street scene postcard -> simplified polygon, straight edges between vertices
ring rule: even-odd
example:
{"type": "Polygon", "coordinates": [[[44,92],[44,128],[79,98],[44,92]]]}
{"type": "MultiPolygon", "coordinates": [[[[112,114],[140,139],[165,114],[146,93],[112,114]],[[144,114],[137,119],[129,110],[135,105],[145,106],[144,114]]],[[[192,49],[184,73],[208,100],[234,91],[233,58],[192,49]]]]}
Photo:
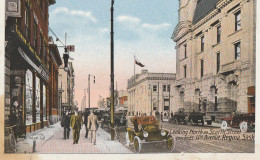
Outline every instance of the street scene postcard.
{"type": "MultiPolygon", "coordinates": [[[[17,160],[22,155],[67,154],[79,154],[88,156],[92,154],[117,154],[122,157],[131,154],[139,158],[146,155],[165,155],[174,158],[174,155],[196,153],[243,153],[235,158],[241,158],[245,155],[256,153],[256,136],[255,132],[256,114],[256,58],[257,38],[256,21],[257,13],[256,0],[5,0],[1,3],[4,16],[2,26],[4,35],[3,52],[0,58],[2,62],[3,95],[1,99],[3,133],[1,146],[5,156],[16,155],[17,160]]],[[[222,156],[222,160],[229,157],[222,156]]]]}

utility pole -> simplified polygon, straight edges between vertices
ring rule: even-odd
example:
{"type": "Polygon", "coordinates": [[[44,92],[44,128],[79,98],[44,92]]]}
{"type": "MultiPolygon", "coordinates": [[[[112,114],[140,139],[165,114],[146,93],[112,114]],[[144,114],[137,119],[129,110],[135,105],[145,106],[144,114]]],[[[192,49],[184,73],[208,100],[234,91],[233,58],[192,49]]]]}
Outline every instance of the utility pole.
{"type": "Polygon", "coordinates": [[[114,0],[111,0],[111,10],[110,8],[111,14],[111,140],[114,140],[114,128],[113,130],[114,126],[114,38],[113,23],[114,19],[113,21],[114,4],[114,0]]]}

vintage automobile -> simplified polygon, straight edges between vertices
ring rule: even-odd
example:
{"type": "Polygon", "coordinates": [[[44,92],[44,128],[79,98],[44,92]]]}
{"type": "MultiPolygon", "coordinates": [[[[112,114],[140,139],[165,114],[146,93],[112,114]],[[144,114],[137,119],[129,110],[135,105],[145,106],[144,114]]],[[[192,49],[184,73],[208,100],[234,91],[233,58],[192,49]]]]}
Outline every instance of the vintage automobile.
{"type": "Polygon", "coordinates": [[[206,115],[205,113],[197,112],[192,112],[188,114],[185,118],[186,124],[189,125],[193,125],[195,122],[198,126],[198,123],[201,123],[203,127],[204,123],[204,116],[206,115]]]}
{"type": "Polygon", "coordinates": [[[175,113],[173,117],[173,120],[171,120],[177,124],[183,123],[186,124],[185,118],[187,117],[187,113],[185,113],[183,108],[181,108],[176,112],[175,113]]]}
{"type": "Polygon", "coordinates": [[[235,112],[237,113],[233,113],[228,117],[226,117],[222,118],[221,129],[226,130],[228,126],[229,127],[233,127],[234,128],[239,127],[241,132],[247,132],[248,129],[254,129],[255,127],[255,114],[253,113],[241,113],[235,112]]]}
{"type": "MultiPolygon", "coordinates": [[[[126,113],[125,111],[121,111],[119,112],[115,112],[114,115],[114,125],[118,127],[125,127],[127,122],[126,117],[126,113]]],[[[101,128],[104,128],[102,127],[107,126],[107,128],[110,128],[110,113],[108,112],[103,112],[103,113],[101,117],[101,128]]]]}
{"type": "Polygon", "coordinates": [[[134,145],[134,151],[138,153],[142,152],[142,148],[145,144],[152,143],[157,143],[165,145],[167,151],[171,152],[174,150],[175,146],[175,139],[171,136],[169,131],[160,129],[158,121],[156,120],[154,116],[144,116],[142,117],[130,117],[131,124],[128,124],[128,126],[126,134],[126,145],[134,145]]]}

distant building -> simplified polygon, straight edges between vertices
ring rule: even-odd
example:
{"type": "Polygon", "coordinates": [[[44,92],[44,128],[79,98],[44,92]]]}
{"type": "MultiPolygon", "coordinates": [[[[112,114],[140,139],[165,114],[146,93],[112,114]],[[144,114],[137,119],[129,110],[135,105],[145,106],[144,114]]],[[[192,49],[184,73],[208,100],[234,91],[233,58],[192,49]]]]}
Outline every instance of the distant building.
{"type": "Polygon", "coordinates": [[[131,77],[128,81],[127,91],[128,93],[128,114],[131,115],[141,115],[139,114],[144,113],[149,116],[152,113],[154,116],[156,112],[162,113],[160,112],[169,112],[176,111],[174,97],[174,92],[173,92],[175,81],[176,75],[173,73],[149,73],[148,70],[142,70],[142,73],[131,77]]]}
{"type": "Polygon", "coordinates": [[[68,65],[69,70],[66,73],[64,70],[64,66],[62,65],[59,69],[59,85],[58,83],[60,93],[62,98],[61,99],[61,112],[67,111],[66,110],[66,109],[70,110],[74,110],[75,108],[75,103],[74,105],[75,99],[75,75],[73,66],[72,62],[69,62],[68,65]]]}
{"type": "Polygon", "coordinates": [[[224,116],[228,116],[232,112],[236,111],[248,113],[255,113],[255,70],[256,66],[255,61],[256,57],[255,53],[256,39],[256,0],[194,0],[190,1],[186,0],[180,0],[179,15],[179,22],[173,33],[172,38],[176,43],[176,82],[175,84],[177,103],[178,108],[183,108],[187,111],[193,111],[205,112],[208,118],[219,120],[224,116]]]}
{"type": "Polygon", "coordinates": [[[127,90],[119,90],[118,93],[117,102],[118,106],[127,107],[128,105],[128,95],[127,90]]]}

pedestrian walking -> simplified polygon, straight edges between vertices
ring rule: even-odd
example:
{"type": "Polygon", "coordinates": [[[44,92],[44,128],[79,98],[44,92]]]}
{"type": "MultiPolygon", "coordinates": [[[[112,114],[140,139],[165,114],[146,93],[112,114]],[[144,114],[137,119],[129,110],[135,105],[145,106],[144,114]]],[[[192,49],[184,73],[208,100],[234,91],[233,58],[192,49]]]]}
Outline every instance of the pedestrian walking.
{"type": "Polygon", "coordinates": [[[78,144],[79,137],[80,135],[80,131],[82,123],[82,119],[80,115],[78,114],[78,110],[77,108],[72,116],[71,115],[70,125],[73,130],[73,144],[78,144]]]}
{"type": "Polygon", "coordinates": [[[88,119],[89,113],[87,110],[84,115],[84,122],[83,122],[85,126],[86,129],[85,138],[88,138],[88,126],[87,128],[88,123],[88,119]]]}
{"type": "Polygon", "coordinates": [[[64,113],[62,118],[61,125],[64,129],[64,137],[63,138],[64,140],[69,139],[70,129],[70,118],[69,113],[67,110],[66,113],[64,113]]]}
{"type": "Polygon", "coordinates": [[[90,134],[90,138],[91,144],[92,142],[95,146],[96,142],[96,131],[98,128],[98,121],[97,117],[93,112],[93,110],[90,110],[90,115],[88,117],[88,127],[90,134]]]}
{"type": "Polygon", "coordinates": [[[13,125],[13,129],[16,142],[17,142],[18,134],[18,127],[19,129],[18,124],[19,123],[18,120],[19,120],[18,117],[18,113],[17,109],[18,105],[18,97],[16,96],[14,97],[13,97],[11,102],[12,105],[9,117],[9,122],[12,127],[13,125]]]}

